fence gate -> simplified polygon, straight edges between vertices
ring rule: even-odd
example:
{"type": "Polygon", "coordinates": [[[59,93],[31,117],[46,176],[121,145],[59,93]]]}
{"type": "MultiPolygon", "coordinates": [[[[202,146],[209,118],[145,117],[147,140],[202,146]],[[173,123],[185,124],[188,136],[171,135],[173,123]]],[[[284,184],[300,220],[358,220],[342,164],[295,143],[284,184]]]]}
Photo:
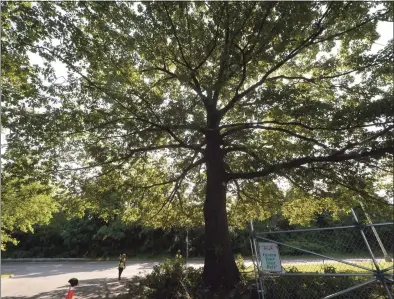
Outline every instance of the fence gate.
{"type": "Polygon", "coordinates": [[[259,233],[254,230],[252,220],[250,224],[252,233],[251,244],[259,297],[261,299],[327,299],[331,298],[352,299],[394,299],[394,265],[393,261],[394,243],[394,222],[361,224],[353,208],[352,213],[355,225],[345,226],[303,229],[284,231],[276,231],[259,233]]]}

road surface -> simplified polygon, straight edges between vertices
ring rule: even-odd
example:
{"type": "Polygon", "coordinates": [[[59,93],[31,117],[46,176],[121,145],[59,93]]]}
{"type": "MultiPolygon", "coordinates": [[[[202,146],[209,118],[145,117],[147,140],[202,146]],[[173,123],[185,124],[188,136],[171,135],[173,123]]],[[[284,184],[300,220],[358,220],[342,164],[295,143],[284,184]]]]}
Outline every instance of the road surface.
{"type": "Polygon", "coordinates": [[[153,266],[158,262],[129,262],[122,275],[126,278],[120,282],[117,279],[117,261],[105,262],[85,262],[10,262],[2,263],[2,273],[14,273],[13,277],[1,280],[1,297],[9,299],[20,298],[18,299],[28,298],[35,299],[64,298],[68,289],[68,285],[67,281],[73,277],[79,278],[80,284],[76,289],[76,299],[104,298],[107,292],[106,284],[112,295],[116,295],[122,292],[127,292],[126,284],[127,278],[144,272],[151,271],[153,266]]]}
{"type": "MultiPolygon", "coordinates": [[[[120,283],[117,279],[117,261],[106,262],[98,261],[62,261],[60,262],[3,262],[1,269],[2,273],[13,273],[14,277],[1,280],[1,298],[10,299],[47,299],[64,298],[67,292],[68,286],[67,282],[70,278],[75,277],[79,279],[80,284],[76,289],[76,299],[82,299],[105,298],[107,292],[113,297],[121,293],[127,292],[126,282],[128,278],[145,273],[150,272],[154,266],[160,262],[146,261],[147,262],[138,261],[129,261],[125,270],[122,275],[124,278],[120,283]]],[[[320,262],[322,260],[304,259],[294,259],[290,260],[282,260],[282,265],[290,264],[304,264],[320,262]]],[[[204,264],[202,260],[188,262],[189,266],[200,267],[204,264]]],[[[346,260],[355,262],[368,261],[363,259],[346,260]]],[[[246,261],[246,265],[251,265],[251,261],[246,261]]]]}
{"type": "MultiPolygon", "coordinates": [[[[68,262],[63,261],[59,262],[2,262],[1,269],[1,273],[12,273],[13,277],[1,280],[1,298],[10,299],[45,299],[64,298],[68,289],[68,280],[73,277],[78,278],[80,282],[79,286],[75,289],[75,299],[105,298],[106,294],[109,289],[110,297],[114,297],[119,294],[127,292],[126,284],[129,277],[150,272],[154,266],[160,262],[148,261],[144,262],[140,261],[131,261],[127,262],[127,266],[121,276],[125,278],[119,282],[117,278],[118,273],[117,266],[117,261],[74,261],[68,262]]],[[[196,267],[203,267],[203,261],[197,261],[195,262],[189,262],[188,265],[196,267]]]]}

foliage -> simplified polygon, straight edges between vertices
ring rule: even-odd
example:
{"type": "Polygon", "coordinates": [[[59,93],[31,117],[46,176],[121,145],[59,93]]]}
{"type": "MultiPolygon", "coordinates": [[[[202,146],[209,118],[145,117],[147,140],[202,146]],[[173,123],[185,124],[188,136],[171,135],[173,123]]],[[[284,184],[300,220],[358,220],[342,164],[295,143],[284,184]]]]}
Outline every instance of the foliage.
{"type": "MultiPolygon", "coordinates": [[[[327,273],[342,273],[355,274],[353,273],[359,274],[363,273],[364,274],[370,274],[371,270],[362,269],[357,267],[351,266],[341,263],[333,263],[327,262],[322,263],[312,263],[314,264],[309,263],[300,265],[300,264],[296,265],[288,264],[284,268],[287,273],[318,273],[322,274],[327,273]]],[[[375,269],[374,265],[372,260],[366,262],[358,262],[355,264],[371,269],[375,269]]],[[[390,267],[393,265],[392,262],[386,262],[384,263],[380,262],[379,265],[380,269],[385,269],[390,267]]]]}
{"type": "Polygon", "coordinates": [[[179,254],[173,259],[168,259],[163,263],[154,267],[152,272],[145,277],[134,277],[129,284],[129,294],[134,298],[155,299],[153,298],[174,299],[193,298],[190,294],[195,294],[201,283],[201,269],[195,269],[191,267],[186,267],[184,260],[179,254]]]}
{"type": "MultiPolygon", "coordinates": [[[[118,220],[112,220],[106,221],[96,215],[86,211],[86,215],[82,218],[74,217],[70,219],[63,213],[56,214],[48,225],[34,226],[34,233],[25,233],[18,231],[13,231],[12,236],[20,241],[18,245],[8,244],[7,250],[2,256],[6,258],[39,257],[52,258],[50,257],[117,257],[121,253],[125,253],[131,257],[148,257],[173,256],[179,250],[185,255],[186,251],[185,239],[186,235],[185,229],[177,228],[167,229],[147,227],[142,227],[136,224],[131,225],[123,223],[118,220]]],[[[189,230],[189,257],[202,257],[204,253],[203,229],[198,227],[189,230]]],[[[244,249],[237,245],[235,250],[245,253],[244,249]]]]}
{"type": "MultiPolygon", "coordinates": [[[[233,217],[253,212],[247,217],[262,217],[268,210],[259,208],[278,203],[280,196],[273,183],[275,178],[282,177],[307,190],[316,189],[319,185],[309,177],[319,178],[326,184],[335,184],[340,173],[342,183],[349,187],[351,177],[361,181],[369,176],[363,166],[374,167],[374,161],[364,158],[354,165],[345,161],[359,155],[388,145],[378,138],[389,137],[391,122],[390,92],[383,91],[385,86],[390,86],[387,76],[390,71],[390,45],[376,55],[366,52],[378,36],[375,30],[376,22],[390,15],[391,6],[369,12],[377,4],[369,3],[335,3],[328,6],[318,3],[291,4],[274,2],[257,4],[191,3],[187,4],[75,3],[40,3],[33,6],[21,4],[5,4],[6,19],[4,49],[22,52],[32,51],[43,58],[46,66],[32,66],[27,69],[33,74],[45,69],[46,84],[36,79],[33,93],[18,95],[27,105],[24,109],[13,94],[5,94],[5,126],[12,129],[8,142],[13,156],[23,154],[18,145],[39,141],[44,146],[31,153],[53,171],[65,170],[63,162],[82,166],[77,173],[72,172],[71,181],[89,185],[79,174],[97,167],[99,173],[108,175],[102,182],[109,190],[123,185],[128,195],[121,201],[134,202],[132,206],[125,209],[125,217],[134,220],[144,215],[154,216],[162,205],[168,207],[165,218],[147,217],[165,225],[181,218],[184,212],[193,209],[189,216],[198,215],[201,222],[201,202],[203,193],[204,167],[197,171],[195,167],[202,163],[207,106],[211,101],[223,115],[219,129],[222,133],[225,162],[233,172],[250,171],[251,175],[229,174],[229,204],[239,212],[230,213],[230,220],[238,224],[242,221],[233,217]],[[62,64],[70,71],[62,84],[56,82],[51,66],[55,60],[62,64]],[[236,183],[236,179],[251,179],[266,176],[258,186],[247,180],[236,183]],[[183,213],[173,199],[182,195],[183,213]],[[354,80],[351,73],[360,74],[362,79],[358,84],[354,80]],[[382,129],[372,133],[365,128],[372,125],[382,129]],[[30,111],[30,107],[45,108],[45,112],[30,111]],[[31,31],[27,23],[31,23],[41,30],[31,31]],[[49,42],[61,36],[64,42],[58,43],[49,42]],[[335,38],[338,42],[338,55],[334,54],[335,38]],[[249,199],[232,202],[232,196],[249,199]],[[18,24],[18,32],[11,28],[12,23],[18,24]],[[172,193],[171,183],[180,191],[172,193]],[[266,199],[261,203],[260,188],[266,199]],[[152,154],[164,150],[165,156],[152,154]],[[172,195],[169,201],[164,198],[163,194],[172,195]],[[320,167],[311,166],[321,160],[320,167]],[[41,46],[35,41],[46,40],[41,46]],[[116,181],[110,174],[115,171],[116,181]],[[312,78],[301,76],[310,73],[312,78]],[[151,185],[154,191],[145,190],[151,185]],[[177,216],[167,217],[177,211],[177,216]]],[[[91,199],[91,206],[97,206],[88,190],[79,203],[91,199]]],[[[6,72],[5,78],[16,77],[6,72]]],[[[68,184],[69,192],[74,188],[68,184]]]]}
{"type": "MultiPolygon", "coordinates": [[[[178,254],[175,258],[166,260],[165,262],[154,267],[153,271],[145,277],[140,276],[136,276],[132,278],[128,285],[130,298],[149,299],[163,298],[164,299],[190,299],[194,298],[199,299],[209,298],[206,291],[202,285],[202,269],[196,269],[192,267],[187,267],[182,256],[178,254]]],[[[248,283],[246,276],[243,276],[240,283],[230,292],[222,290],[223,294],[217,294],[215,298],[250,298],[250,283],[248,283]]],[[[242,271],[246,269],[241,256],[239,256],[237,264],[242,271]]]]}
{"type": "MultiPolygon", "coordinates": [[[[265,284],[268,296],[275,299],[284,298],[292,298],[296,299],[309,298],[320,298],[359,284],[370,279],[369,277],[346,276],[338,277],[326,277],[322,276],[296,276],[266,277],[265,284]]],[[[361,298],[369,299],[376,298],[386,298],[387,294],[384,288],[378,283],[352,291],[346,294],[346,298],[352,299],[361,298]]],[[[334,274],[339,272],[342,273],[353,273],[357,272],[362,273],[365,271],[344,265],[347,270],[341,268],[341,271],[337,271],[337,268],[331,265],[322,265],[317,273],[325,273],[334,274]]],[[[310,266],[311,265],[298,267],[294,266],[285,268],[287,273],[302,273],[301,268],[308,268],[308,272],[313,272],[312,268],[316,268],[317,270],[318,264],[311,268],[310,266]]],[[[387,268],[391,265],[387,264],[387,268]]],[[[393,291],[394,290],[393,286],[391,286],[393,291]]]]}
{"type": "MultiPolygon", "coordinates": [[[[129,295],[121,298],[139,298],[143,299],[164,298],[205,298],[199,287],[201,282],[201,270],[197,270],[192,268],[186,268],[182,258],[179,256],[172,260],[168,260],[164,263],[156,266],[152,274],[149,274],[145,277],[134,276],[128,285],[129,291],[129,295]],[[189,292],[184,292],[186,284],[189,292]]],[[[297,299],[312,298],[320,298],[355,285],[361,283],[369,278],[351,277],[319,277],[303,276],[273,277],[265,276],[266,295],[270,298],[293,298],[297,299]]],[[[352,299],[361,298],[384,298],[386,291],[377,284],[374,284],[360,290],[348,293],[346,298],[352,299]]],[[[258,297],[254,293],[256,287],[254,278],[244,276],[238,288],[238,292],[235,298],[253,299],[258,297]]],[[[337,272],[334,266],[324,265],[321,272],[333,274],[337,272]]],[[[285,268],[287,273],[301,273],[297,267],[294,266],[285,268]]],[[[238,260],[241,266],[240,271],[245,270],[242,266],[242,256],[238,260]]]]}
{"type": "Polygon", "coordinates": [[[321,268],[323,268],[323,272],[326,273],[332,273],[330,274],[336,273],[336,268],[333,266],[326,265],[321,268]]]}
{"type": "Polygon", "coordinates": [[[17,244],[17,240],[10,235],[15,231],[30,232],[34,231],[34,225],[45,224],[49,223],[53,213],[57,211],[58,207],[58,203],[54,199],[54,195],[53,188],[28,178],[22,179],[17,179],[3,175],[2,180],[2,194],[1,207],[2,213],[1,224],[2,230],[1,249],[5,250],[7,242],[11,242],[17,244]]]}
{"type": "MultiPolygon", "coordinates": [[[[116,220],[105,221],[97,215],[87,212],[85,217],[68,219],[64,213],[56,213],[48,225],[34,226],[34,233],[13,232],[11,236],[21,241],[17,246],[8,243],[7,250],[2,256],[6,258],[31,257],[104,257],[115,257],[124,252],[131,257],[152,257],[173,256],[179,251],[186,257],[186,237],[187,233],[185,228],[177,228],[167,229],[148,227],[142,227],[136,224],[126,224],[116,220]]],[[[340,230],[335,233],[325,232],[306,234],[290,234],[270,235],[272,239],[325,254],[339,253],[347,255],[362,255],[367,254],[366,248],[362,246],[349,246],[349,244],[364,244],[360,232],[353,230],[340,230]]],[[[230,233],[234,253],[244,256],[250,256],[250,228],[234,228],[230,233]]],[[[204,227],[189,227],[188,232],[189,248],[188,257],[204,257],[204,227]]],[[[253,222],[256,231],[260,232],[295,229],[301,226],[295,225],[290,226],[279,214],[266,220],[253,222]]],[[[352,216],[344,215],[334,222],[329,215],[324,214],[315,217],[314,222],[309,227],[353,225],[352,216]]],[[[380,227],[378,232],[387,251],[393,252],[394,236],[391,227],[380,227]]],[[[280,249],[282,256],[294,256],[301,255],[300,251],[284,247],[280,249]]],[[[389,218],[377,218],[371,216],[374,222],[385,222],[392,220],[389,218]]],[[[370,242],[374,251],[380,252],[379,243],[370,242]]],[[[363,213],[355,209],[362,222],[366,221],[365,217],[361,217],[363,213]]]]}
{"type": "MultiPolygon", "coordinates": [[[[376,29],[378,22],[391,19],[393,5],[372,2],[227,2],[140,2],[40,2],[33,5],[3,3],[7,17],[3,45],[10,57],[22,56],[14,64],[8,59],[4,97],[5,111],[2,121],[9,130],[7,149],[9,160],[30,158],[12,171],[18,176],[23,171],[34,171],[40,178],[61,183],[63,200],[71,214],[90,209],[108,219],[117,216],[123,220],[158,227],[205,224],[206,261],[213,271],[204,271],[206,281],[209,273],[216,273],[216,278],[225,277],[229,285],[238,280],[230,246],[228,223],[242,227],[248,217],[262,219],[278,214],[287,197],[278,183],[284,180],[307,195],[288,198],[283,212],[287,213],[292,207],[321,200],[336,215],[346,209],[357,194],[363,194],[364,203],[387,208],[387,195],[377,195],[373,187],[377,185],[376,168],[384,175],[392,172],[393,139],[394,117],[392,74],[393,70],[393,40],[376,53],[369,52],[378,35],[376,29]],[[42,58],[42,66],[34,66],[26,59],[28,51],[42,58]],[[66,68],[67,74],[56,75],[55,63],[66,68]],[[17,72],[21,64],[27,64],[28,74],[17,72]],[[341,197],[343,189],[353,198],[341,197]]],[[[321,212],[319,204],[311,204],[309,216],[299,221],[306,224],[315,212],[321,212]]]]}
{"type": "MultiPolygon", "coordinates": [[[[369,280],[369,278],[359,277],[342,277],[304,276],[293,276],[285,277],[284,276],[266,279],[265,284],[267,292],[266,294],[267,298],[279,299],[286,298],[298,299],[311,298],[321,298],[369,280]]],[[[346,299],[357,299],[362,298],[366,299],[381,298],[386,298],[387,294],[384,289],[380,284],[370,284],[370,285],[348,293],[346,295],[346,299]]]]}

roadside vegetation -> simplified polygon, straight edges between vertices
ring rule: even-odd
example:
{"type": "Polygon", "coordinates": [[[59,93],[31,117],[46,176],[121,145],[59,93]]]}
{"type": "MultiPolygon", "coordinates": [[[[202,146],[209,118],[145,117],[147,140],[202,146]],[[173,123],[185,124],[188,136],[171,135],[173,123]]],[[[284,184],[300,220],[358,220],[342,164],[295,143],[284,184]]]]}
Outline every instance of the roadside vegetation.
{"type": "MultiPolygon", "coordinates": [[[[241,280],[230,293],[223,290],[223,294],[215,294],[214,297],[210,297],[209,290],[204,289],[201,283],[201,278],[202,270],[185,266],[183,256],[178,255],[172,259],[168,259],[163,263],[154,267],[153,272],[145,276],[136,276],[130,279],[128,283],[128,294],[123,294],[118,298],[129,299],[155,299],[159,298],[168,299],[202,299],[209,298],[226,299],[230,298],[239,299],[257,299],[255,275],[254,268],[245,266],[241,257],[239,256],[236,262],[241,275],[241,280]]],[[[339,277],[305,276],[288,276],[286,277],[273,275],[269,277],[266,276],[265,283],[267,298],[282,299],[291,294],[292,299],[319,298],[347,288],[371,279],[371,277],[362,277],[358,276],[337,278],[339,277]]],[[[286,272],[295,273],[327,273],[331,274],[340,273],[366,273],[362,269],[353,271],[353,267],[344,266],[340,267],[336,264],[316,264],[310,265],[296,265],[288,264],[284,267],[286,272]]],[[[346,299],[357,299],[361,298],[370,299],[384,299],[386,295],[382,287],[376,284],[357,291],[346,294],[346,299]]],[[[385,262],[381,267],[387,267],[392,266],[392,263],[385,262]]],[[[367,263],[359,263],[360,265],[371,266],[367,263]]]]}

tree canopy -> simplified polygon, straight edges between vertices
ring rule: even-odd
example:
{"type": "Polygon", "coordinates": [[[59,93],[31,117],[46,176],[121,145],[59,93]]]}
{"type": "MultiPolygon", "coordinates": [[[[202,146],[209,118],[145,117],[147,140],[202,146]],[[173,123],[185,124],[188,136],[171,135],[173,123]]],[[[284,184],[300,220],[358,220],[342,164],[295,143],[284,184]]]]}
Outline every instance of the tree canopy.
{"type": "Polygon", "coordinates": [[[23,182],[22,180],[2,177],[2,219],[1,223],[2,227],[1,250],[5,250],[7,242],[11,242],[17,244],[18,240],[12,237],[13,231],[32,232],[34,231],[33,225],[48,224],[52,216],[52,214],[58,210],[58,205],[53,199],[54,194],[51,188],[38,182],[23,182]]]}
{"type": "Polygon", "coordinates": [[[374,193],[377,169],[386,175],[392,172],[394,113],[392,74],[393,70],[393,40],[376,53],[369,51],[379,36],[375,29],[379,21],[392,21],[393,10],[390,3],[362,2],[270,2],[142,2],[42,2],[32,5],[6,4],[17,12],[6,29],[6,53],[16,53],[25,59],[30,51],[43,59],[41,67],[22,62],[35,75],[28,79],[20,75],[29,88],[28,92],[14,81],[5,86],[3,124],[11,130],[7,138],[10,157],[30,155],[35,161],[29,164],[37,173],[63,184],[65,202],[72,200],[93,205],[113,203],[110,210],[134,220],[155,221],[163,225],[192,218],[206,224],[206,254],[204,281],[211,285],[219,283],[232,285],[239,277],[231,256],[227,211],[231,221],[244,221],[247,217],[264,217],[271,206],[282,206],[284,195],[278,182],[284,180],[316,199],[330,196],[342,201],[341,190],[362,194],[362,200],[387,205],[387,200],[374,193]],[[57,79],[54,63],[65,65],[68,74],[57,79]],[[105,196],[109,190],[118,190],[116,197],[105,196]]]}

